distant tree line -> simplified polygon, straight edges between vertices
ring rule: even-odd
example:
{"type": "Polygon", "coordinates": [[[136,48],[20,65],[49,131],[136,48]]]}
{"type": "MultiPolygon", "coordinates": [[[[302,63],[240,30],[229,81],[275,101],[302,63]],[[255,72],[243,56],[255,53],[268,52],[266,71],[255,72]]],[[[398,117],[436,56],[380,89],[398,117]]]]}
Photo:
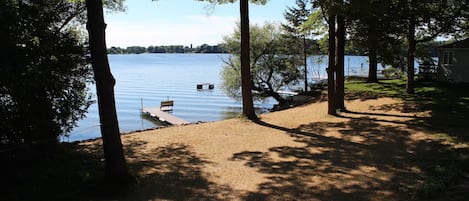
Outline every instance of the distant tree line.
{"type": "Polygon", "coordinates": [[[152,46],[147,47],[137,46],[130,46],[126,48],[114,47],[108,48],[108,54],[130,54],[153,53],[228,53],[222,45],[212,45],[204,44],[196,47],[179,45],[174,45],[152,46]]]}
{"type": "MultiPolygon", "coordinates": [[[[204,44],[196,47],[177,45],[149,46],[148,47],[136,46],[131,46],[124,48],[118,47],[114,47],[108,48],[108,54],[131,54],[154,53],[229,53],[226,48],[223,44],[213,45],[204,44]]],[[[321,48],[322,44],[320,44],[328,41],[324,41],[312,39],[306,39],[307,53],[308,55],[312,55],[327,54],[327,48],[321,48]]],[[[366,48],[361,47],[357,45],[351,41],[346,41],[345,55],[350,55],[365,56],[367,51],[366,48]]],[[[447,41],[430,41],[424,44],[421,44],[419,49],[428,49],[432,57],[437,57],[437,47],[443,44],[449,43],[447,41]]]]}

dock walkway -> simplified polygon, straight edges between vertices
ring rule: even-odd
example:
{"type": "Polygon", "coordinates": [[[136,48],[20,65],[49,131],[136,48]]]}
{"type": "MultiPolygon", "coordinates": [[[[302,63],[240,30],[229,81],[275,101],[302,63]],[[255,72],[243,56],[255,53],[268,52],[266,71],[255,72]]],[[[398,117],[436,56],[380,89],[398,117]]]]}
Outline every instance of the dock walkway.
{"type": "Polygon", "coordinates": [[[160,110],[160,108],[144,108],[143,107],[142,112],[152,117],[156,118],[161,121],[171,125],[180,125],[189,124],[191,123],[187,121],[179,118],[171,114],[160,110]]]}

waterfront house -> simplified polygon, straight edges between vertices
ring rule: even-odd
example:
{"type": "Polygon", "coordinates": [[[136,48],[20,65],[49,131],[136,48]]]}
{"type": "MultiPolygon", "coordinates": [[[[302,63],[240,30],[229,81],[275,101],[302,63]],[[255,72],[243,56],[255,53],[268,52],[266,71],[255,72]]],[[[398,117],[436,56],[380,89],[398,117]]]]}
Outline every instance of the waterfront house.
{"type": "Polygon", "coordinates": [[[469,38],[449,44],[440,46],[438,49],[438,61],[437,76],[439,81],[458,82],[469,82],[469,38]]]}

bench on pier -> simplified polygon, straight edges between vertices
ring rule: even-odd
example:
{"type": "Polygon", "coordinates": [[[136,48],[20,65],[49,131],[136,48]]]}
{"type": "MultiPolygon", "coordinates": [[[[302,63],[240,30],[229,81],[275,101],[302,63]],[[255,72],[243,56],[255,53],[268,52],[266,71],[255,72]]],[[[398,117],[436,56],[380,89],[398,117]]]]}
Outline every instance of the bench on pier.
{"type": "Polygon", "coordinates": [[[167,101],[161,101],[160,106],[160,110],[163,111],[171,111],[173,110],[174,102],[173,100],[169,100],[167,101]]]}

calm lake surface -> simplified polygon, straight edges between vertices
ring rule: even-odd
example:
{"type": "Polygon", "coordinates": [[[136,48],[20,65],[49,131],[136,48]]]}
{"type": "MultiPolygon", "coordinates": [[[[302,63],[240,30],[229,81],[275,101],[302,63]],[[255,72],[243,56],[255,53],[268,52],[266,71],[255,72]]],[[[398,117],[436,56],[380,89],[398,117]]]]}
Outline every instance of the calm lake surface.
{"type": "MultiPolygon", "coordinates": [[[[224,54],[140,54],[136,55],[109,55],[111,70],[116,80],[115,93],[117,113],[121,132],[128,132],[156,127],[159,124],[141,117],[142,99],[144,107],[159,107],[161,101],[169,99],[174,100],[173,115],[191,122],[204,122],[221,120],[236,117],[241,111],[242,103],[226,96],[221,89],[222,80],[220,74],[223,64],[223,60],[230,55],[224,54]],[[213,83],[216,87],[212,90],[196,90],[197,83],[213,83]]],[[[64,137],[63,141],[77,141],[100,137],[99,118],[97,104],[93,104],[89,109],[87,117],[79,122],[77,127],[73,130],[69,137],[64,137]]],[[[367,74],[367,57],[357,56],[345,56],[345,75],[367,74]]],[[[323,57],[323,62],[318,62],[316,57],[311,57],[309,61],[310,77],[322,79],[328,77],[324,70],[327,65],[327,57],[323,57]]],[[[262,102],[256,102],[255,106],[258,113],[268,112],[276,102],[272,99],[267,99],[262,102]]],[[[96,101],[95,86],[91,84],[90,89],[96,101]]]]}

